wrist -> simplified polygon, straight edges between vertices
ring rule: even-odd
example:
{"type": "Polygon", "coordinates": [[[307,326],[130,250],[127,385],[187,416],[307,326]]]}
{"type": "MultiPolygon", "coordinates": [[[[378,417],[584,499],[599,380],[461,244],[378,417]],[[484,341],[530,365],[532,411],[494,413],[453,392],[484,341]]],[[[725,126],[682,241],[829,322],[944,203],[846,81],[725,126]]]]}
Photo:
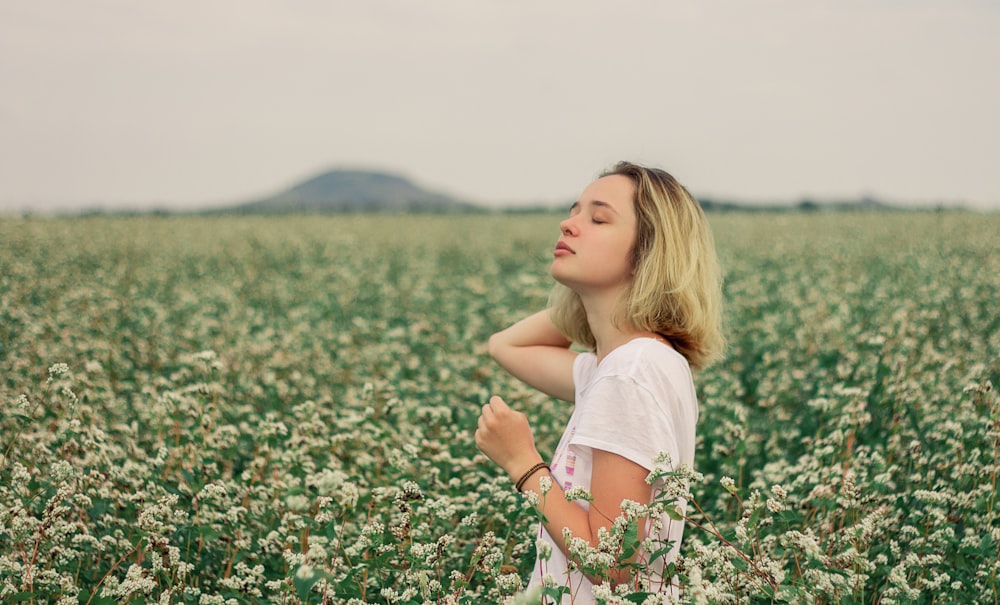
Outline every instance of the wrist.
{"type": "Polygon", "coordinates": [[[529,469],[545,462],[540,455],[536,452],[534,456],[525,458],[520,460],[515,463],[511,464],[505,469],[512,482],[517,482],[529,469]]]}
{"type": "Polygon", "coordinates": [[[544,462],[538,462],[526,470],[517,480],[515,484],[516,491],[524,493],[524,487],[531,479],[533,477],[541,472],[550,473],[551,470],[548,464],[544,462]]]}

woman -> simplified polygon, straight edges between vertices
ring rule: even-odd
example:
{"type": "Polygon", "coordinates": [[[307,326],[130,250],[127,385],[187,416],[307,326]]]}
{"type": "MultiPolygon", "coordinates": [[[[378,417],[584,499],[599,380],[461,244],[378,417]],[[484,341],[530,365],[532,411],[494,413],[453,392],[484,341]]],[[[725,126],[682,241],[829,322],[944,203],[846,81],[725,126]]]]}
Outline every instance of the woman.
{"type": "MultiPolygon", "coordinates": [[[[542,537],[551,547],[551,558],[540,557],[530,581],[568,587],[563,603],[593,603],[592,580],[568,563],[566,532],[596,547],[599,532],[621,514],[623,499],[648,505],[659,485],[645,482],[660,453],[668,453],[673,466],[692,465],[698,409],[690,368],[701,369],[721,355],[724,343],[720,328],[721,280],[713,240],[705,215],[690,194],[666,172],[622,162],[586,188],[561,225],[550,271],[557,283],[547,308],[490,337],[489,353],[507,372],[549,395],[577,404],[551,462],[547,466],[537,450],[527,418],[495,395],[483,408],[475,436],[478,447],[516,481],[519,490],[543,493],[547,477],[552,486],[537,506],[543,520],[542,537]],[[573,487],[589,490],[592,501],[566,501],[565,492],[573,487]],[[574,341],[588,350],[582,354],[569,349],[574,341]]],[[[664,517],[644,523],[643,530],[673,544],[668,560],[678,551],[684,523],[664,517]]],[[[628,568],[618,567],[609,578],[614,582],[645,582],[648,590],[671,590],[654,577],[634,578],[628,568]]],[[[648,571],[663,571],[662,557],[646,567],[648,571]]],[[[622,563],[645,560],[641,550],[622,563]]]]}

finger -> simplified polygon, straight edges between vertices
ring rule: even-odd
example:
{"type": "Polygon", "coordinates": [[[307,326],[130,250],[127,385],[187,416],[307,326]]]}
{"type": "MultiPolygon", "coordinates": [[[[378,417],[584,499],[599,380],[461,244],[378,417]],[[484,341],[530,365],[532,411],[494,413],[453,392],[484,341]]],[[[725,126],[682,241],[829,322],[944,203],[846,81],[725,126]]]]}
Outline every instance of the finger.
{"type": "Polygon", "coordinates": [[[506,411],[510,409],[506,403],[501,397],[497,396],[492,396],[488,405],[493,407],[493,411],[498,413],[506,411]]]}

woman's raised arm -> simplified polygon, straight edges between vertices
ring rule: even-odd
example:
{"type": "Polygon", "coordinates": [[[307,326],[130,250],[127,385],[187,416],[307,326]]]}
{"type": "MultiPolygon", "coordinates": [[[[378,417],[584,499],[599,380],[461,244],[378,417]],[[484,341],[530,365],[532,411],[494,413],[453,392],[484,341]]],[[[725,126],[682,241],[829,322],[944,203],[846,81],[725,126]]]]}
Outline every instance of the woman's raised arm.
{"type": "Polygon", "coordinates": [[[569,350],[571,343],[552,323],[547,309],[534,314],[491,336],[488,345],[489,354],[510,374],[531,386],[551,396],[570,402],[574,400],[574,388],[572,371],[573,363],[577,353],[569,350]]]}

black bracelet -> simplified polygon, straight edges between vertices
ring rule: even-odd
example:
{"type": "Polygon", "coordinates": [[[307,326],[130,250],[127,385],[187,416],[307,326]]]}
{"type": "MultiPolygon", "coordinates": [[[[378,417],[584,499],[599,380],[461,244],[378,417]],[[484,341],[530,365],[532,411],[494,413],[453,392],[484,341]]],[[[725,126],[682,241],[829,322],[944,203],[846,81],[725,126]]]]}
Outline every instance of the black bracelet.
{"type": "Polygon", "coordinates": [[[516,483],[516,491],[521,492],[525,483],[534,473],[543,468],[551,472],[550,466],[544,462],[539,462],[522,475],[520,479],[516,483]]]}

